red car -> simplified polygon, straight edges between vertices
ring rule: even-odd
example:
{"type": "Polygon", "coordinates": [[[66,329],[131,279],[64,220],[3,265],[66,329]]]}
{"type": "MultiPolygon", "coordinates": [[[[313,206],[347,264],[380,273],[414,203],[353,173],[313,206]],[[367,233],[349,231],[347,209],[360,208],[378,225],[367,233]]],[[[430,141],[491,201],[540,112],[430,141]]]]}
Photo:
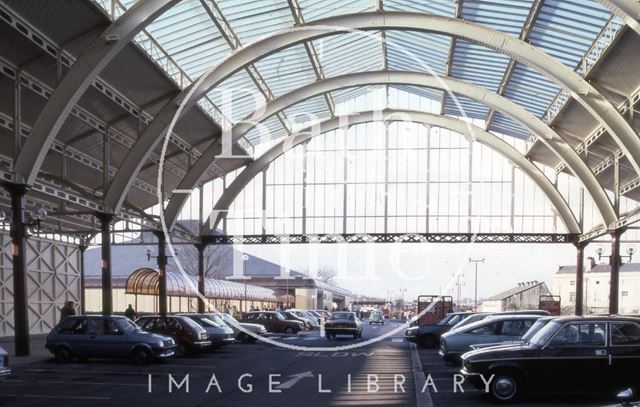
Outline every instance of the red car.
{"type": "Polygon", "coordinates": [[[183,316],[169,316],[165,317],[157,316],[145,316],[137,319],[136,324],[146,331],[160,334],[172,337],[176,343],[175,355],[179,357],[188,354],[192,354],[205,349],[211,346],[211,342],[208,338],[206,330],[187,317],[183,316]]]}

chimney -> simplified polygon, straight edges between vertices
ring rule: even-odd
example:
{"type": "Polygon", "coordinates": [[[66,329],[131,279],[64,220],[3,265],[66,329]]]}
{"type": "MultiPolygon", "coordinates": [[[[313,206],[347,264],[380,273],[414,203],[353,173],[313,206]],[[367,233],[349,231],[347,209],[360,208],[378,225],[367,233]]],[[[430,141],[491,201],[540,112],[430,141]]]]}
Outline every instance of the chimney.
{"type": "Polygon", "coordinates": [[[591,272],[594,267],[595,267],[596,263],[595,258],[593,257],[589,257],[587,258],[586,267],[586,272],[591,272]]]}

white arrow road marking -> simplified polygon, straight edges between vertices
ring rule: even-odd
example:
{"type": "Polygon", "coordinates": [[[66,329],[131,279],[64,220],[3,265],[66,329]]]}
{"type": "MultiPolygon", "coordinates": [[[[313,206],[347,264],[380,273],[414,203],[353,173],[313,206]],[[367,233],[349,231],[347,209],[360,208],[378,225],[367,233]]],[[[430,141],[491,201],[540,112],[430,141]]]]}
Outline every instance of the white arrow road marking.
{"type": "Polygon", "coordinates": [[[292,387],[299,381],[304,378],[313,378],[314,376],[312,372],[311,371],[307,371],[305,372],[292,375],[288,377],[292,378],[276,387],[278,389],[288,389],[292,387]]]}

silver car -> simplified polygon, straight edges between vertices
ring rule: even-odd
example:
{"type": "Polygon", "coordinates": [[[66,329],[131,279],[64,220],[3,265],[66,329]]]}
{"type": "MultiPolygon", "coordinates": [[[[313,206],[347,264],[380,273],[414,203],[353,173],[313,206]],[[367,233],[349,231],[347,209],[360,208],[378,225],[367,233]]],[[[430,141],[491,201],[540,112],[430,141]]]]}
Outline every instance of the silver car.
{"type": "Polygon", "coordinates": [[[205,329],[211,342],[211,348],[216,349],[222,346],[235,342],[235,335],[233,330],[229,327],[217,316],[208,314],[179,314],[189,318],[205,329]]]}
{"type": "Polygon", "coordinates": [[[9,367],[9,359],[8,354],[4,349],[0,347],[0,381],[1,381],[12,373],[9,367]]]}
{"type": "Polygon", "coordinates": [[[472,350],[470,345],[486,343],[495,343],[519,340],[534,324],[542,316],[538,315],[531,315],[522,314],[518,315],[499,315],[487,317],[482,320],[448,332],[441,336],[439,353],[445,361],[453,363],[458,363],[462,354],[472,350]]]}
{"type": "Polygon", "coordinates": [[[258,324],[241,322],[238,321],[230,315],[225,313],[214,313],[213,315],[218,317],[229,327],[233,330],[236,339],[243,343],[251,343],[256,341],[256,338],[239,329],[239,327],[258,336],[266,335],[267,331],[263,325],[258,324]]]}

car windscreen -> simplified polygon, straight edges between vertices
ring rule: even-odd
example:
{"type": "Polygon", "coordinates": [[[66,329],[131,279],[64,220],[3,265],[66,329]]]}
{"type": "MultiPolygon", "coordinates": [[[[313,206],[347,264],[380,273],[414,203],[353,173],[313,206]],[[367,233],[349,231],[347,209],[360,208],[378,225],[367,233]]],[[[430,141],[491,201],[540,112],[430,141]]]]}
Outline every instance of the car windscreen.
{"type": "Polygon", "coordinates": [[[207,327],[213,327],[218,328],[222,326],[218,323],[207,317],[195,317],[194,320],[196,322],[201,326],[206,328],[207,327]]]}
{"type": "Polygon", "coordinates": [[[330,319],[333,320],[348,320],[352,321],[355,320],[353,314],[347,313],[333,313],[330,319]]]}
{"type": "Polygon", "coordinates": [[[122,331],[126,333],[130,333],[140,329],[140,327],[133,322],[128,319],[124,318],[116,318],[115,321],[117,325],[122,331]]]}
{"type": "Polygon", "coordinates": [[[534,325],[522,336],[521,340],[527,343],[533,338],[533,336],[549,322],[548,320],[539,320],[534,323],[534,325]]]}
{"type": "Polygon", "coordinates": [[[543,346],[548,340],[556,331],[560,325],[560,322],[551,321],[546,325],[539,330],[528,342],[537,346],[543,346]]]}

